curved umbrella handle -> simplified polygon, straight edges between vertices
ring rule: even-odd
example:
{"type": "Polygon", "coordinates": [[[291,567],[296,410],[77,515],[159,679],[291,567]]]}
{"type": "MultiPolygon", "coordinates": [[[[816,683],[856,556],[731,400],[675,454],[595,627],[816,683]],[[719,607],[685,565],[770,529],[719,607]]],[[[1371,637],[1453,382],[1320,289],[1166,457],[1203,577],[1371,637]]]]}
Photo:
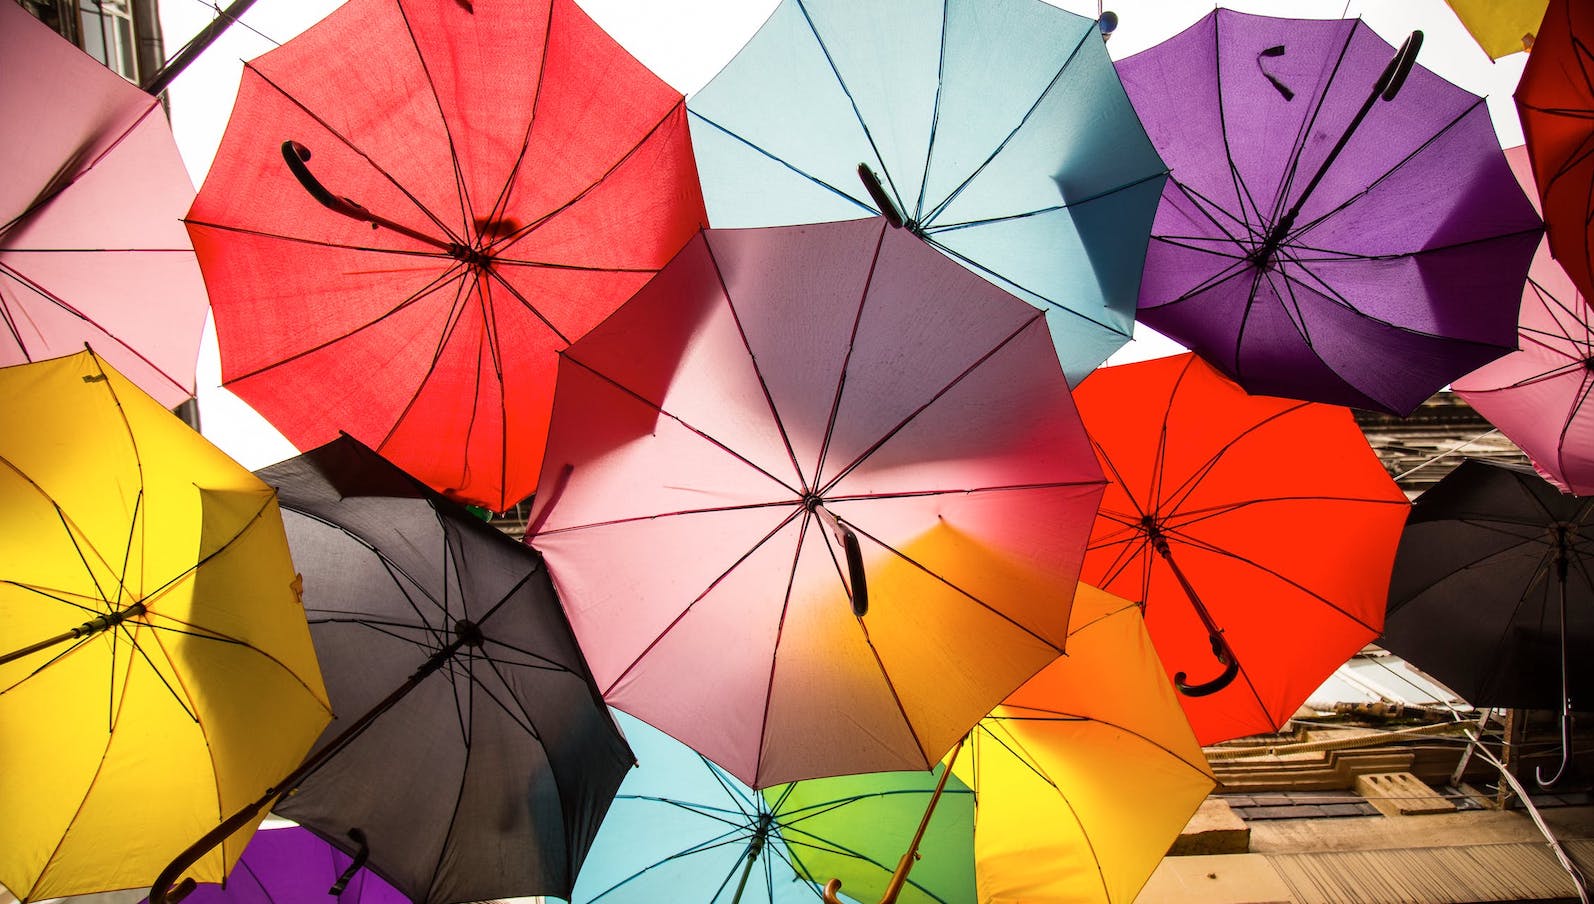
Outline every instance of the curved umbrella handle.
{"type": "Polygon", "coordinates": [[[357,851],[350,864],[339,876],[335,882],[328,890],[329,896],[340,896],[356,873],[363,868],[369,857],[370,851],[367,839],[361,828],[353,827],[348,830],[347,835],[357,843],[357,851]]]}
{"type": "Polygon", "coordinates": [[[1377,91],[1381,99],[1386,102],[1393,100],[1400,90],[1415,65],[1416,58],[1423,42],[1423,32],[1415,29],[1403,43],[1381,77],[1377,91]]]}
{"type": "Polygon", "coordinates": [[[1234,680],[1239,671],[1239,663],[1222,637],[1221,633],[1210,633],[1209,638],[1213,652],[1219,663],[1225,666],[1224,671],[1208,682],[1193,685],[1186,683],[1187,673],[1181,671],[1175,674],[1174,682],[1181,694],[1193,697],[1207,696],[1222,690],[1234,680]]]}
{"type": "Polygon", "coordinates": [[[465,259],[469,251],[455,243],[444,242],[403,225],[372,213],[361,205],[347,198],[336,196],[325,187],[305,165],[312,156],[310,150],[300,143],[291,139],[281,142],[281,153],[291,173],[309,195],[323,206],[341,215],[358,221],[370,223],[373,227],[384,227],[445,251],[456,258],[465,259]]]}

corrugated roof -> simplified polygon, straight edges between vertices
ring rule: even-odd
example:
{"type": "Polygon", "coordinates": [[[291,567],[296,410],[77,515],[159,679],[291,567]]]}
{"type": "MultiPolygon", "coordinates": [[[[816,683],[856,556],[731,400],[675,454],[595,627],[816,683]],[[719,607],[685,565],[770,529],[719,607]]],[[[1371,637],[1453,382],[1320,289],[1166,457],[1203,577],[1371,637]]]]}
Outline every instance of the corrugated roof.
{"type": "MultiPolygon", "coordinates": [[[[1576,898],[1573,883],[1545,843],[1503,843],[1481,845],[1266,855],[1269,862],[1292,891],[1292,900],[1301,904],[1367,904],[1371,902],[1422,904],[1455,904],[1478,901],[1526,901],[1576,898]]],[[[1570,841],[1562,844],[1578,864],[1594,863],[1594,841],[1570,841]]]]}

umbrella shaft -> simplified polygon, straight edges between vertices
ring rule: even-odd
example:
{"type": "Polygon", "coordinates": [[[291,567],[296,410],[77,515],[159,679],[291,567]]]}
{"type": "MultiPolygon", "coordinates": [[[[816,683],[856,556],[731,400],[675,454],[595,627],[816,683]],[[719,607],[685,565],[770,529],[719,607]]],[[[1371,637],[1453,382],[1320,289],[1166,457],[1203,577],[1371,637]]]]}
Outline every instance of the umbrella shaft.
{"type": "Polygon", "coordinates": [[[0,656],[0,665],[4,665],[32,654],[71,640],[87,636],[110,628],[122,622],[129,617],[144,614],[146,610],[141,601],[119,611],[97,617],[84,624],[55,636],[0,656]]]}

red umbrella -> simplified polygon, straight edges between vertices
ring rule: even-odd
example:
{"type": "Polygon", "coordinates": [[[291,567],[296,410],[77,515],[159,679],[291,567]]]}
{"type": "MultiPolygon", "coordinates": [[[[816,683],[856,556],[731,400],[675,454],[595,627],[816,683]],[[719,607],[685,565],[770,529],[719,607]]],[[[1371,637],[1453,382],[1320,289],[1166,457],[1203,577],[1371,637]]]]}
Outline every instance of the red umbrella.
{"type": "Polygon", "coordinates": [[[195,368],[207,307],[204,286],[180,218],[195,194],[160,104],[60,37],[15,3],[0,3],[0,108],[9,126],[0,144],[0,214],[0,367],[82,352],[85,344],[169,409],[194,395],[195,368]]]}
{"type": "MultiPolygon", "coordinates": [[[[1532,264],[1520,308],[1517,350],[1454,382],[1453,389],[1530,457],[1540,474],[1563,490],[1580,495],[1594,494],[1594,407],[1588,404],[1594,389],[1594,312],[1550,252],[1548,243],[1541,243],[1532,264]]],[[[1506,150],[1506,155],[1519,179],[1532,194],[1529,158],[1523,146],[1506,150]]]]}
{"type": "Polygon", "coordinates": [[[705,231],[626,306],[565,352],[542,481],[530,527],[606,700],[693,747],[755,788],[820,775],[929,767],[992,707],[1062,651],[1079,563],[1103,481],[1072,404],[1043,314],[880,218],[805,226],[705,231]]]}
{"type": "Polygon", "coordinates": [[[443,2],[352,0],[301,36],[247,64],[236,105],[214,165],[188,217],[215,308],[224,382],[303,449],[348,433],[445,494],[500,510],[535,490],[558,352],[631,295],[705,222],[681,96],[645,69],[568,0],[443,2]]]}
{"type": "Polygon", "coordinates": [[[1203,745],[1278,728],[1343,661],[1380,633],[1393,558],[1408,506],[1344,407],[1250,395],[1192,354],[1097,370],[1076,389],[1077,404],[1109,480],[1080,579],[1143,605],[1148,629],[1203,745]]]}
{"type": "Polygon", "coordinates": [[[1594,233],[1588,228],[1594,209],[1594,54],[1589,43],[1594,40],[1594,5],[1582,0],[1550,0],[1515,94],[1515,98],[1542,206],[1550,250],[1584,296],[1594,296],[1594,233]]]}

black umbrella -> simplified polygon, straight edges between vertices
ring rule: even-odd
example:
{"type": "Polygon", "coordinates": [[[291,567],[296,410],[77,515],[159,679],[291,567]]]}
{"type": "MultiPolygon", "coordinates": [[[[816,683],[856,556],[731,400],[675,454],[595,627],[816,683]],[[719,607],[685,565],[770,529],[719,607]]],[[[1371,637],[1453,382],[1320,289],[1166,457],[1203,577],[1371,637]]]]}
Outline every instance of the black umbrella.
{"type": "Polygon", "coordinates": [[[256,473],[278,491],[293,558],[303,577],[304,606],[333,707],[339,713],[304,766],[269,793],[271,799],[297,788],[272,808],[353,854],[368,854],[367,866],[419,904],[537,895],[568,897],[587,849],[633,757],[601,700],[539,556],[415,480],[352,438],[346,437],[256,473]]]}
{"type": "Polygon", "coordinates": [[[1560,771],[1540,784],[1552,784],[1564,771],[1570,755],[1570,716],[1574,703],[1594,702],[1594,660],[1584,654],[1594,648],[1594,544],[1594,499],[1566,495],[1526,467],[1467,460],[1415,500],[1400,542],[1393,571],[1383,645],[1439,679],[1475,706],[1561,709],[1563,756],[1560,771]]]}

